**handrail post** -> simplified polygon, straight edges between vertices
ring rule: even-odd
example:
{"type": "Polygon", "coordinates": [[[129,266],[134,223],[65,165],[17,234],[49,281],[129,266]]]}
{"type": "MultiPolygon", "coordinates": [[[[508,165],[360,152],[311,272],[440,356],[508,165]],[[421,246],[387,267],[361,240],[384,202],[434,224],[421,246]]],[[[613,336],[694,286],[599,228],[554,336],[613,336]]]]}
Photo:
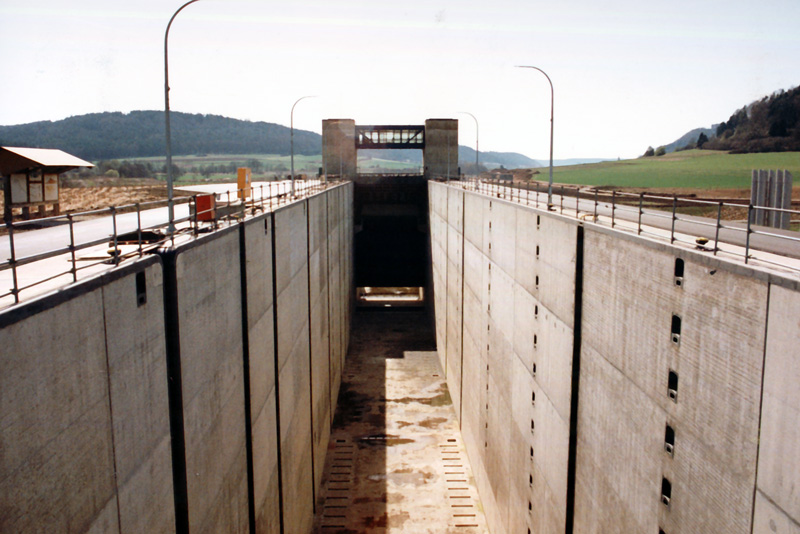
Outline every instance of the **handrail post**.
{"type": "Polygon", "coordinates": [[[73,282],[77,281],[76,255],[75,253],[76,249],[75,246],[74,231],[73,224],[74,226],[73,216],[70,212],[67,216],[69,227],[70,240],[70,244],[69,248],[71,255],[71,266],[72,264],[71,272],[73,276],[73,282]]]}
{"type": "Polygon", "coordinates": [[[135,203],[137,215],[137,228],[138,248],[138,252],[140,258],[143,254],[142,229],[141,221],[141,217],[140,202],[135,203]]]}
{"type": "Polygon", "coordinates": [[[723,203],[724,202],[720,201],[718,207],[718,208],[715,237],[715,241],[713,254],[716,255],[719,249],[718,245],[719,241],[719,236],[721,224],[721,214],[723,203]]]}
{"type": "Polygon", "coordinates": [[[639,199],[639,207],[638,220],[637,235],[641,235],[642,229],[643,204],[643,200],[644,194],[643,192],[640,192],[639,199]]]}
{"type": "Polygon", "coordinates": [[[611,224],[612,230],[615,226],[615,212],[616,208],[615,204],[616,194],[616,190],[612,190],[612,211],[611,224]]]}
{"type": "Polygon", "coordinates": [[[12,280],[13,286],[10,292],[14,295],[15,303],[19,303],[19,291],[18,281],[14,238],[13,221],[10,217],[7,222],[8,232],[9,237],[10,255],[9,261],[12,271],[12,280]]]}
{"type": "Polygon", "coordinates": [[[190,207],[192,204],[194,206],[193,215],[191,212],[191,207],[190,209],[191,223],[194,235],[197,236],[199,233],[199,224],[200,216],[199,209],[197,201],[198,195],[196,194],[192,196],[190,207]]]}
{"type": "Polygon", "coordinates": [[[111,205],[110,209],[112,216],[113,234],[114,256],[114,261],[115,265],[119,265],[121,253],[118,247],[118,233],[117,228],[116,207],[111,205]]]}
{"type": "Polygon", "coordinates": [[[580,203],[580,186],[576,186],[576,191],[575,212],[576,219],[579,219],[580,203]]]}
{"type": "Polygon", "coordinates": [[[753,206],[752,204],[749,204],[748,209],[748,217],[746,239],[745,262],[747,265],[749,258],[750,238],[752,231],[751,225],[753,206]]]}
{"type": "Polygon", "coordinates": [[[598,190],[596,187],[594,191],[595,192],[594,201],[594,209],[593,218],[594,222],[597,222],[598,214],[598,190]]]}
{"type": "Polygon", "coordinates": [[[675,239],[675,225],[676,219],[677,201],[677,197],[675,194],[673,197],[673,203],[672,216],[671,227],[670,244],[674,243],[675,239]]]}

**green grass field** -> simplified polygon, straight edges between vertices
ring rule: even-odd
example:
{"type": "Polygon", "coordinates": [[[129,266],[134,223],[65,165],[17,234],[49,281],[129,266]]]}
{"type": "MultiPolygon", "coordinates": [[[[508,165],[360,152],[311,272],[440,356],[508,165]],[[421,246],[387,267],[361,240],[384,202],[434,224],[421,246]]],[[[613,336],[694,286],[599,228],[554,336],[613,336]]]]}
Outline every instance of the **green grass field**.
{"type": "MultiPolygon", "coordinates": [[[[554,168],[554,182],[594,186],[608,186],[638,188],[688,188],[707,189],[730,188],[750,188],[752,169],[785,169],[790,171],[795,179],[800,179],[800,152],[744,154],[729,154],[724,152],[703,150],[688,150],[661,156],[554,168]]],[[[535,176],[539,180],[547,180],[547,168],[540,169],[540,174],[535,176]]]]}
{"type": "MultiPolygon", "coordinates": [[[[173,156],[172,160],[176,164],[183,166],[197,166],[207,164],[215,164],[244,163],[250,160],[257,160],[264,164],[290,164],[290,156],[286,155],[268,154],[209,154],[203,155],[173,156]]],[[[310,156],[295,154],[295,166],[299,163],[310,164],[317,162],[321,162],[321,155],[314,155],[310,156]]],[[[154,157],[126,158],[120,159],[131,161],[139,161],[163,164],[165,160],[164,156],[158,156],[154,157]]]]}
{"type": "MultiPolygon", "coordinates": [[[[189,169],[202,167],[208,165],[228,165],[232,164],[244,167],[251,165],[254,160],[260,162],[262,170],[253,173],[254,180],[272,179],[276,173],[282,176],[288,176],[291,165],[291,157],[283,155],[246,154],[240,155],[210,155],[173,156],[173,163],[187,171],[175,181],[183,183],[236,181],[235,174],[212,174],[208,176],[192,173],[189,169]]],[[[375,158],[359,157],[359,172],[408,172],[419,171],[418,166],[410,163],[375,158]]],[[[322,155],[295,155],[294,160],[295,173],[316,176],[322,164],[322,155]]],[[[130,158],[129,161],[140,161],[163,165],[164,157],[149,157],[147,158],[130,158]]]]}
{"type": "MultiPolygon", "coordinates": [[[[554,167],[554,181],[558,183],[643,189],[679,188],[684,189],[712,189],[749,188],[752,169],[787,169],[800,181],[800,152],[744,154],[729,154],[724,152],[704,150],[687,150],[656,157],[559,167],[554,167]]],[[[253,179],[271,179],[276,174],[289,175],[290,156],[255,154],[230,155],[176,156],[172,160],[184,169],[212,164],[234,164],[245,167],[253,159],[262,163],[264,171],[254,174],[253,179]]],[[[413,164],[387,160],[359,158],[359,168],[362,172],[401,171],[411,168],[413,164]]],[[[295,172],[315,176],[321,166],[321,155],[307,156],[295,155],[295,172]]],[[[208,177],[188,173],[180,177],[179,182],[218,181],[235,181],[235,175],[215,174],[208,177]]],[[[539,169],[536,180],[547,181],[547,167],[539,169]]],[[[143,161],[163,164],[164,158],[136,158],[143,161]]]]}

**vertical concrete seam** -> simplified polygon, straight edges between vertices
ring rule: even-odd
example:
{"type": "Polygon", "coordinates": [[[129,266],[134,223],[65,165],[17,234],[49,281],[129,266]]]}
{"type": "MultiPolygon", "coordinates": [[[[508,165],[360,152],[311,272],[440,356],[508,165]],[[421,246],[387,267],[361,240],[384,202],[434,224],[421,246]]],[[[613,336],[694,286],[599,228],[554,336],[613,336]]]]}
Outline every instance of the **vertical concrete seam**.
{"type": "Polygon", "coordinates": [[[758,422],[757,426],[758,430],[758,435],[756,445],[753,495],[752,502],[750,524],[750,532],[754,533],[754,521],[756,500],[758,489],[758,468],[760,457],[760,450],[761,428],[763,417],[763,407],[765,380],[766,362],[768,339],[769,313],[771,294],[771,284],[767,283],[767,294],[765,315],[764,338],[762,356],[761,383],[759,401],[758,422]]]}
{"type": "Polygon", "coordinates": [[[461,194],[462,198],[461,227],[461,290],[460,294],[461,302],[460,324],[461,322],[460,345],[460,366],[459,389],[459,408],[458,417],[459,431],[462,427],[463,413],[463,381],[464,359],[464,311],[465,273],[465,198],[466,196],[462,190],[461,194]]]}
{"type": "Polygon", "coordinates": [[[347,303],[347,311],[348,323],[346,335],[346,340],[342,360],[342,369],[346,360],[346,356],[349,349],[349,343],[352,337],[352,330],[353,318],[355,311],[355,287],[354,254],[354,230],[355,198],[354,194],[355,188],[354,182],[350,182],[348,189],[349,205],[350,209],[349,214],[343,213],[344,219],[348,221],[346,226],[343,232],[347,238],[348,278],[345,290],[348,296],[347,303]]]}
{"type": "Polygon", "coordinates": [[[174,501],[176,533],[180,534],[189,533],[188,490],[183,409],[179,314],[179,303],[177,279],[177,254],[174,248],[161,253],[163,270],[164,322],[165,326],[170,432],[172,459],[174,501]]]}
{"type": "Polygon", "coordinates": [[[118,532],[122,532],[121,517],[121,512],[119,498],[119,471],[117,463],[116,446],[115,442],[116,438],[114,430],[114,418],[111,379],[111,374],[109,358],[108,337],[106,315],[105,296],[105,287],[101,287],[101,300],[103,307],[103,325],[105,357],[107,375],[106,377],[109,412],[109,419],[111,439],[112,456],[114,472],[114,495],[117,505],[118,532]]]}
{"type": "Polygon", "coordinates": [[[250,356],[249,333],[248,300],[246,234],[244,221],[239,226],[239,248],[241,307],[242,347],[243,385],[245,428],[245,443],[247,479],[249,527],[251,534],[255,534],[256,530],[255,496],[254,481],[253,448],[251,392],[250,385],[250,356]]]}
{"type": "Polygon", "coordinates": [[[326,310],[328,330],[327,342],[328,350],[328,368],[329,390],[329,400],[331,407],[329,411],[329,425],[332,426],[336,401],[333,397],[333,377],[331,363],[331,343],[332,333],[330,313],[331,302],[330,293],[331,280],[330,275],[330,221],[329,190],[325,190],[325,210],[326,218],[325,223],[326,257],[325,274],[327,299],[326,306],[326,310]]]}
{"type": "Polygon", "coordinates": [[[276,262],[276,250],[275,213],[273,210],[268,217],[271,222],[271,246],[272,280],[273,336],[274,381],[276,420],[276,430],[277,440],[276,447],[278,478],[279,518],[280,533],[284,534],[284,515],[283,492],[281,424],[280,415],[280,391],[279,387],[280,369],[280,361],[278,339],[278,306],[276,262]]]}
{"type": "Polygon", "coordinates": [[[571,387],[567,479],[566,511],[565,534],[573,534],[574,522],[577,448],[580,372],[582,306],[584,255],[584,225],[577,225],[575,276],[575,288],[573,334],[572,386],[571,387]]]}
{"type": "Polygon", "coordinates": [[[316,514],[316,484],[315,461],[316,442],[315,433],[314,399],[313,376],[313,355],[312,316],[311,273],[310,265],[311,261],[310,232],[310,205],[308,197],[303,200],[306,222],[306,261],[307,295],[308,339],[308,355],[309,371],[308,375],[309,391],[309,408],[311,440],[311,478],[312,500],[312,509],[316,514]]]}
{"type": "Polygon", "coordinates": [[[444,282],[443,286],[444,292],[444,316],[443,341],[444,345],[443,372],[446,382],[448,377],[448,371],[447,367],[448,359],[448,326],[449,316],[448,311],[449,267],[450,256],[449,243],[449,227],[450,223],[449,210],[449,187],[444,188],[446,206],[445,207],[444,225],[445,235],[445,251],[444,274],[444,282]]]}
{"type": "Polygon", "coordinates": [[[433,228],[431,214],[433,210],[433,203],[435,182],[429,180],[427,183],[426,195],[427,193],[427,209],[425,213],[425,223],[427,228],[426,253],[426,281],[424,298],[425,304],[425,308],[428,314],[428,323],[434,333],[434,339],[437,334],[436,325],[435,294],[433,268],[433,248],[434,244],[433,233],[433,228]]]}

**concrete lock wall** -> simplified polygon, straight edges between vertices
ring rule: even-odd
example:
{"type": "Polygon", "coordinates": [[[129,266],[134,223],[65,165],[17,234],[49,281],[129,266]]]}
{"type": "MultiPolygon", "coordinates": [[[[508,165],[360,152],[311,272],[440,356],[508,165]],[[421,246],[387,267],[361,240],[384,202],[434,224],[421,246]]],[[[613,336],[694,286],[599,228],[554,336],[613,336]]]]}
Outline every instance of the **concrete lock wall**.
{"type": "Polygon", "coordinates": [[[4,344],[1,370],[2,466],[0,484],[0,531],[201,532],[309,532],[349,333],[352,308],[352,185],[347,184],[208,235],[43,298],[0,313],[4,344]]]}
{"type": "Polygon", "coordinates": [[[279,425],[283,498],[284,525],[294,525],[298,532],[306,532],[310,529],[314,506],[312,453],[310,349],[308,305],[308,287],[307,206],[304,202],[286,206],[275,213],[275,265],[277,320],[277,346],[279,393],[279,425]]]}
{"type": "Polygon", "coordinates": [[[796,288],[787,288],[772,284],[770,288],[761,422],[757,485],[753,533],[777,533],[800,534],[800,461],[800,403],[800,361],[797,348],[800,344],[800,299],[796,288]]]}
{"type": "Polygon", "coordinates": [[[720,260],[709,255],[567,219],[553,214],[434,183],[430,185],[432,249],[438,346],[455,402],[461,391],[461,428],[492,532],[695,532],[800,532],[800,473],[797,442],[800,414],[797,384],[800,372],[796,351],[800,329],[800,284],[773,273],[720,260]],[[459,261],[463,266],[463,292],[457,294],[459,261]],[[683,276],[676,280],[676,262],[683,264],[683,276]],[[459,228],[464,228],[463,248],[458,247],[459,228]],[[461,376],[455,372],[460,358],[461,376]]]}
{"type": "Polygon", "coordinates": [[[326,260],[328,273],[327,279],[328,305],[330,375],[331,421],[335,411],[334,407],[338,398],[344,364],[350,339],[350,323],[354,307],[353,289],[354,285],[353,251],[353,185],[346,187],[340,187],[328,191],[326,208],[328,215],[326,226],[328,239],[326,260]]]}
{"type": "Polygon", "coordinates": [[[447,251],[447,200],[448,190],[444,188],[429,187],[429,219],[431,250],[433,296],[434,304],[434,327],[437,345],[440,349],[438,353],[440,364],[443,371],[447,374],[446,355],[446,335],[445,330],[447,322],[447,309],[446,302],[447,296],[446,285],[447,251]]]}
{"type": "Polygon", "coordinates": [[[430,190],[432,247],[438,346],[464,439],[492,532],[564,532],[566,519],[566,477],[569,442],[570,402],[577,225],[565,220],[540,217],[513,204],[431,182],[430,190]]]}
{"type": "Polygon", "coordinates": [[[243,354],[242,305],[239,228],[230,227],[176,248],[174,255],[177,307],[177,317],[185,456],[186,497],[189,531],[207,531],[248,532],[248,494],[243,354]]]}
{"type": "Polygon", "coordinates": [[[706,257],[606,232],[587,232],[585,245],[584,302],[577,468],[576,527],[585,532],[603,532],[616,527],[628,532],[681,531],[750,532],[755,478],[768,283],[746,271],[740,272],[721,262],[700,262],[706,257]],[[685,272],[679,286],[675,280],[675,260],[683,260],[685,272]],[[667,425],[674,433],[670,452],[665,448],[667,425]],[[680,318],[679,340],[672,333],[673,317],[680,318]],[[670,483],[669,501],[662,499],[664,479],[670,483]],[[670,394],[669,373],[677,375],[677,387],[670,394]]]}
{"type": "Polygon", "coordinates": [[[245,368],[249,385],[249,407],[251,431],[253,486],[252,490],[253,510],[256,532],[280,532],[281,505],[277,413],[275,342],[275,311],[273,285],[273,237],[274,222],[269,214],[246,221],[242,228],[246,254],[244,278],[246,282],[247,334],[247,356],[245,368]]]}
{"type": "Polygon", "coordinates": [[[161,266],[158,257],[151,257],[0,313],[4,355],[0,362],[0,526],[1,532],[112,532],[175,531],[172,481],[161,266]]]}
{"type": "Polygon", "coordinates": [[[331,375],[331,344],[342,354],[341,344],[328,341],[348,339],[341,331],[350,328],[349,307],[330,305],[349,299],[350,287],[338,282],[332,290],[330,263],[344,264],[353,238],[340,232],[332,244],[327,228],[343,229],[342,220],[352,216],[351,205],[341,201],[352,186],[342,186],[286,206],[226,231],[220,231],[176,251],[180,344],[186,453],[187,513],[190,530],[235,532],[248,529],[253,521],[257,532],[310,532],[335,400],[330,394],[340,379],[331,375]],[[206,400],[203,412],[187,407],[195,382],[206,400]],[[185,366],[197,367],[196,360],[210,360],[198,381],[184,370],[185,366]],[[204,478],[196,467],[212,464],[215,471],[204,478]],[[203,309],[216,310],[217,318],[204,315],[203,309]],[[195,428],[205,431],[205,436],[194,436],[195,428]],[[193,294],[188,303],[181,291],[193,294]]]}

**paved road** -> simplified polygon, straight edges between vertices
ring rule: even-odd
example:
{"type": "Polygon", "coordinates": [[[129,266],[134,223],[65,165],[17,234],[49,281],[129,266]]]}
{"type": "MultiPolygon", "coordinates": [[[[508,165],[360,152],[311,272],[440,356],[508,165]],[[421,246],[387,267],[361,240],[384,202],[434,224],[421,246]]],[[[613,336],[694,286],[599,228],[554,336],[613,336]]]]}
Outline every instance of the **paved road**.
{"type": "MultiPolygon", "coordinates": [[[[70,243],[70,231],[68,223],[19,233],[15,233],[14,240],[15,254],[18,261],[28,257],[54,250],[68,247],[70,243]]],[[[73,226],[73,232],[76,245],[88,243],[102,239],[107,239],[114,234],[114,223],[112,217],[100,217],[93,219],[77,222],[73,226]]],[[[141,211],[142,228],[152,228],[167,223],[169,210],[165,207],[141,211]]],[[[117,232],[122,233],[136,231],[138,227],[137,213],[133,212],[116,216],[117,232]]],[[[10,254],[9,238],[6,234],[0,238],[0,261],[8,261],[10,254]]],[[[175,205],[175,220],[189,216],[188,204],[175,205]]]]}
{"type": "MultiPolygon", "coordinates": [[[[16,233],[14,237],[15,256],[17,261],[37,255],[60,249],[66,249],[70,243],[70,230],[65,219],[63,222],[52,222],[53,226],[16,233]]],[[[112,217],[108,216],[77,222],[72,226],[76,246],[110,238],[114,233],[114,222],[112,217]]],[[[291,191],[291,181],[257,183],[253,183],[252,198],[257,201],[265,198],[285,196],[291,191]]],[[[220,202],[225,203],[230,196],[231,201],[236,202],[236,184],[207,184],[205,185],[175,188],[182,191],[198,193],[217,193],[220,202]]],[[[164,227],[168,221],[168,209],[164,207],[141,211],[141,222],[142,228],[164,227]]],[[[116,221],[117,234],[137,231],[138,223],[137,213],[117,214],[116,221]]],[[[8,261],[11,255],[8,235],[0,236],[0,262],[8,261]]],[[[175,221],[188,218],[190,214],[188,204],[175,204],[175,221]]],[[[318,181],[308,182],[315,186],[318,181]]]]}
{"type": "MultiPolygon", "coordinates": [[[[754,226],[750,238],[750,248],[800,260],[800,233],[796,232],[758,226],[754,226]]],[[[615,222],[624,221],[638,224],[639,215],[637,206],[617,206],[614,210],[611,203],[599,202],[595,211],[594,199],[587,198],[578,200],[574,197],[563,196],[563,207],[565,211],[593,214],[603,217],[612,218],[612,210],[615,222]]],[[[679,219],[675,221],[674,232],[696,237],[704,237],[714,241],[716,236],[716,220],[707,218],[679,214],[679,219]]],[[[747,240],[746,223],[723,221],[719,234],[719,242],[745,248],[747,240]]],[[[645,230],[657,228],[661,230],[672,231],[672,217],[671,212],[652,209],[643,209],[641,223],[645,230]]],[[[483,191],[498,192],[508,198],[512,195],[511,188],[501,186],[499,192],[496,186],[481,185],[483,191]]],[[[554,194],[552,200],[556,210],[561,210],[562,200],[560,195],[554,194]]],[[[515,200],[521,193],[523,204],[526,199],[526,191],[514,189],[513,193],[515,200]]],[[[546,204],[546,193],[539,192],[539,207],[544,208],[546,204]]],[[[530,201],[535,204],[536,192],[531,192],[530,201]]]]}

